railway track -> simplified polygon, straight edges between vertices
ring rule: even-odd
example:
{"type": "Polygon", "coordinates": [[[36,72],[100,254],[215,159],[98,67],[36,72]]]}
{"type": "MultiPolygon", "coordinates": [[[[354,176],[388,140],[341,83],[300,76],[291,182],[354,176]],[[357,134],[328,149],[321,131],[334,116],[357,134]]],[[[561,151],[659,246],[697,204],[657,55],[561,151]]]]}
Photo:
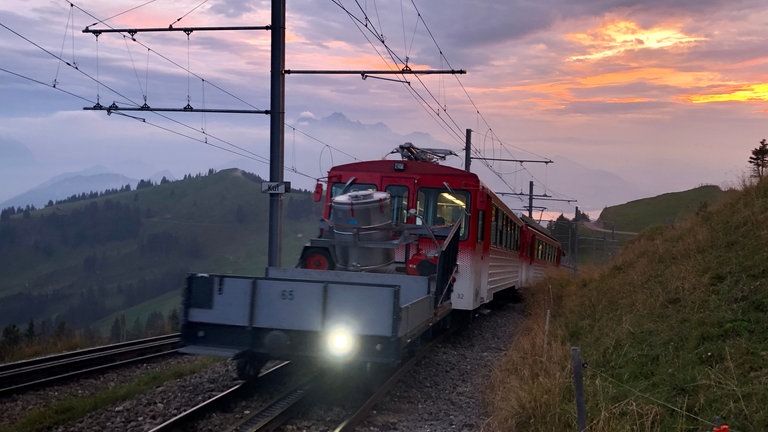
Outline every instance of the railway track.
{"type": "Polygon", "coordinates": [[[154,358],[173,354],[177,352],[180,345],[180,334],[167,335],[91,348],[11,363],[0,364],[0,397],[55,383],[87,374],[154,358]]]}
{"type": "Polygon", "coordinates": [[[233,420],[224,429],[231,431],[248,432],[278,431],[298,422],[309,422],[314,424],[306,430],[313,430],[319,421],[305,419],[310,411],[323,411],[325,406],[339,415],[330,416],[336,419],[322,419],[323,426],[316,429],[344,432],[351,431],[367,418],[371,410],[396,384],[408,372],[435,346],[452,333],[446,332],[423,346],[410,359],[394,369],[385,369],[383,373],[361,374],[338,371],[320,370],[285,362],[265,371],[253,380],[241,383],[215,396],[151,430],[151,432],[172,432],[195,429],[193,425],[210,414],[227,412],[248,413],[233,420]],[[276,396],[266,396],[271,391],[276,396]]]}
{"type": "Polygon", "coordinates": [[[377,383],[365,398],[358,398],[354,408],[337,426],[332,429],[335,432],[351,432],[368,417],[369,413],[379,401],[383,399],[386,395],[397,383],[401,378],[415,367],[423,357],[427,355],[433,348],[455,333],[458,329],[454,327],[446,331],[441,333],[424,345],[411,357],[377,383]]]}
{"type": "MultiPolygon", "coordinates": [[[[271,386],[277,385],[292,375],[300,374],[299,368],[295,363],[287,362],[282,362],[262,372],[254,379],[242,382],[169,420],[154,428],[149,432],[169,432],[190,430],[191,425],[207,415],[224,410],[231,406],[254,397],[255,393],[271,386]]],[[[267,413],[271,404],[255,410],[254,414],[267,413]]],[[[255,417],[250,415],[249,419],[255,417]]]]}

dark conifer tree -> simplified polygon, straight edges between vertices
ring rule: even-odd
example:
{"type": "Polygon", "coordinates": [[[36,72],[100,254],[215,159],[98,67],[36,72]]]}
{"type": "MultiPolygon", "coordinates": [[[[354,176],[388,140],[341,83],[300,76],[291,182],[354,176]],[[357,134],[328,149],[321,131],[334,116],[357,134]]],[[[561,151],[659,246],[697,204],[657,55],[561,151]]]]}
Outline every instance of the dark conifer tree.
{"type": "Polygon", "coordinates": [[[752,166],[752,176],[761,180],[765,174],[768,167],[768,142],[766,139],[762,139],[759,146],[751,151],[751,155],[748,160],[750,165],[752,166]]]}

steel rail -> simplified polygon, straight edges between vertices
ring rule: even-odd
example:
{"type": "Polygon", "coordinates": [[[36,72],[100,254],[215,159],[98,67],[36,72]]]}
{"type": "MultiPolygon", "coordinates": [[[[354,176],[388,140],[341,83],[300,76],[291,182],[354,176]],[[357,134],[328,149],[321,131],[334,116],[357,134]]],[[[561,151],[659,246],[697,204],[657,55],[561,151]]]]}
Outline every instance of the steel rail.
{"type": "Polygon", "coordinates": [[[111,344],[60,353],[13,362],[0,364],[0,377],[2,377],[4,372],[21,368],[48,363],[58,360],[62,360],[88,354],[93,354],[121,348],[133,347],[155,341],[164,341],[172,339],[180,339],[180,332],[171,334],[111,344]]]}
{"type": "Polygon", "coordinates": [[[356,411],[341,422],[333,431],[336,432],[351,432],[365,420],[374,406],[386,396],[405,374],[415,367],[418,362],[430,351],[436,346],[459,329],[458,327],[452,327],[431,340],[398,368],[382,383],[375,389],[363,403],[361,403],[356,411]]]}
{"type": "Polygon", "coordinates": [[[262,372],[254,380],[244,381],[204,402],[197,405],[169,420],[153,428],[148,432],[169,432],[189,430],[191,425],[209,413],[218,411],[238,400],[247,398],[256,383],[263,385],[265,381],[269,380],[276,381],[291,373],[296,366],[289,362],[284,362],[262,372]]]}
{"type": "Polygon", "coordinates": [[[0,370],[0,397],[84,375],[150,359],[170,355],[177,353],[180,341],[179,334],[175,334],[98,347],[2,365],[4,369],[0,370]]]}

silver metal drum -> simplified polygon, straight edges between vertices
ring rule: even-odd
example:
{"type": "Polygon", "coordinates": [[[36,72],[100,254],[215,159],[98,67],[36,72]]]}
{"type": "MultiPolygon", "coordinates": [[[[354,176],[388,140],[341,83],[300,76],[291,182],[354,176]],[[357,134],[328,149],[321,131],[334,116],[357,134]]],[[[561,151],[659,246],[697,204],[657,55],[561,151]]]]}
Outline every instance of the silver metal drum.
{"type": "Polygon", "coordinates": [[[331,218],[334,228],[335,248],[338,267],[345,270],[362,271],[381,269],[388,266],[394,262],[394,248],[381,244],[391,240],[391,199],[389,193],[380,191],[367,190],[352,192],[338,196],[333,199],[331,211],[331,218]]]}

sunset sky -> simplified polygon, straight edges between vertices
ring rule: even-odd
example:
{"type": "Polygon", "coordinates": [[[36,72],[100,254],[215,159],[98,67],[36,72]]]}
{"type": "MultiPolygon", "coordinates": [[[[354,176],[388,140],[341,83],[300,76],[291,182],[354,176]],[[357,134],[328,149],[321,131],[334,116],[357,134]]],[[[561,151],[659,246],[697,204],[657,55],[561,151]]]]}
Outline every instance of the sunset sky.
{"type": "MultiPolygon", "coordinates": [[[[286,180],[307,189],[335,163],[381,157],[401,142],[360,142],[359,136],[310,120],[326,118],[337,112],[362,125],[385,124],[396,137],[418,132],[428,134],[427,148],[439,144],[460,153],[465,129],[473,129],[473,146],[482,156],[532,160],[553,160],[554,164],[495,162],[490,169],[475,161],[478,173],[497,190],[524,191],[533,179],[538,194],[579,201],[567,204],[539,203],[554,211],[572,212],[575,204],[591,212],[634,199],[711,184],[732,188],[747,174],[749,152],[768,136],[768,40],[765,36],[768,10],[764,1],[677,0],[422,1],[287,0],[286,67],[293,70],[400,70],[405,64],[412,69],[464,69],[467,75],[407,75],[405,85],[394,74],[363,79],[358,75],[287,75],[286,80],[286,180]],[[595,172],[596,183],[579,182],[595,172]]],[[[97,37],[82,32],[83,28],[115,28],[268,25],[270,2],[213,0],[119,0],[113,1],[11,0],[0,3],[0,158],[13,154],[24,163],[0,165],[0,202],[57,174],[100,166],[139,178],[166,169],[177,176],[244,159],[242,168],[268,177],[268,117],[262,114],[162,114],[127,112],[123,115],[81,109],[96,103],[125,106],[182,107],[188,103],[197,108],[269,109],[270,34],[266,31],[138,33],[135,38],[108,32],[97,37]]],[[[460,167],[464,156],[449,163],[460,167]]]]}

